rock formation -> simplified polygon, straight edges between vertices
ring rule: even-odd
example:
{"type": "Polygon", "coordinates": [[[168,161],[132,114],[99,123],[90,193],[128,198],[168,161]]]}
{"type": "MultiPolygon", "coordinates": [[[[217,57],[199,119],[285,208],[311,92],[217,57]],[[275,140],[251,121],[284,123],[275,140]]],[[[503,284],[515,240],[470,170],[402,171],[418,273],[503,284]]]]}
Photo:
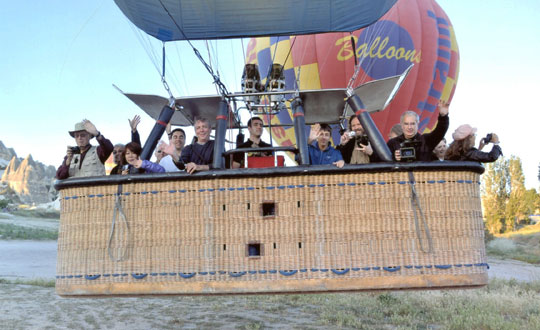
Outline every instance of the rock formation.
{"type": "MultiPolygon", "coordinates": [[[[51,202],[55,196],[54,189],[52,186],[55,174],[55,168],[52,166],[48,166],[36,161],[29,155],[21,161],[16,155],[15,150],[6,148],[0,140],[0,159],[6,160],[5,156],[11,156],[10,160],[1,177],[2,190],[6,196],[16,194],[21,202],[29,204],[38,204],[51,202]],[[53,192],[51,194],[51,187],[53,192]]],[[[9,198],[14,202],[13,198],[9,198]]]]}

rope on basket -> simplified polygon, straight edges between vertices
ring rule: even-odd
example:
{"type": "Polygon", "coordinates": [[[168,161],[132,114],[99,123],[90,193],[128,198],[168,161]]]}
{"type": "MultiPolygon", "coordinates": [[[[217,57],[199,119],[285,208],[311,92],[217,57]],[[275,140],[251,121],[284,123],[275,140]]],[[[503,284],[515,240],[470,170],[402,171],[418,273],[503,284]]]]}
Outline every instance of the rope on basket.
{"type": "MultiPolygon", "coordinates": [[[[118,191],[116,197],[115,206],[113,214],[109,239],[107,248],[109,256],[112,260],[117,262],[125,260],[127,255],[127,244],[123,251],[118,258],[114,257],[112,252],[111,245],[113,239],[116,226],[116,220],[119,216],[122,221],[124,221],[127,233],[125,237],[127,242],[129,239],[129,225],[127,219],[123,210],[121,197],[122,193],[122,185],[118,185],[118,191]]],[[[121,234],[122,237],[123,232],[119,230],[121,234]]]]}
{"type": "Polygon", "coordinates": [[[409,179],[409,183],[411,187],[411,205],[414,213],[414,217],[415,227],[417,235],[420,245],[420,249],[425,253],[433,253],[433,244],[428,225],[421,207],[419,199],[416,191],[415,184],[415,180],[413,172],[408,172],[409,179]],[[418,212],[422,221],[426,237],[428,241],[429,249],[426,251],[422,237],[421,229],[419,223],[418,216],[418,212]]]}

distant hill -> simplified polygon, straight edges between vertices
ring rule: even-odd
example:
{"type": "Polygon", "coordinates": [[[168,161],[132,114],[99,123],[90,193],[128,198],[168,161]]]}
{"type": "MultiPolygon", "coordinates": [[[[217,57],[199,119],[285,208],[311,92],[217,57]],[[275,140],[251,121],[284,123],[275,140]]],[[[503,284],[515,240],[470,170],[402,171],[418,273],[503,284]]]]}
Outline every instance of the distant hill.
{"type": "Polygon", "coordinates": [[[25,158],[19,158],[13,148],[7,148],[0,140],[0,199],[8,199],[15,203],[36,204],[48,203],[56,199],[57,194],[54,189],[53,184],[55,177],[55,168],[52,166],[48,166],[38,161],[34,160],[30,154],[25,158]]]}

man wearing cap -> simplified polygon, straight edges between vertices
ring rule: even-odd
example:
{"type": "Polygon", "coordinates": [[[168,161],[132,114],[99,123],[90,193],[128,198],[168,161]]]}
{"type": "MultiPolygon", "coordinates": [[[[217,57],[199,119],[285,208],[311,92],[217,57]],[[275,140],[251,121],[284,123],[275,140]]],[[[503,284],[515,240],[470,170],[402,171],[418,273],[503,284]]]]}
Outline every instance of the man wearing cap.
{"type": "Polygon", "coordinates": [[[449,126],[449,120],[448,116],[449,108],[449,103],[440,100],[438,104],[439,115],[437,124],[435,128],[432,132],[424,134],[418,134],[419,115],[413,111],[407,111],[402,114],[400,122],[403,132],[403,134],[389,140],[387,144],[394,157],[394,160],[401,161],[401,152],[400,150],[403,142],[409,141],[416,142],[415,147],[414,145],[416,161],[432,161],[432,153],[434,149],[443,138],[447,131],[449,126]]]}
{"type": "Polygon", "coordinates": [[[66,155],[62,164],[57,170],[56,175],[56,179],[65,179],[69,177],[75,177],[96,176],[105,175],[105,168],[104,164],[112,152],[114,148],[110,140],[106,139],[96,128],[94,124],[85,119],[81,122],[77,123],[73,131],[68,132],[75,140],[77,147],[72,147],[68,146],[66,155]],[[94,136],[100,146],[92,146],[89,142],[94,136]]]}

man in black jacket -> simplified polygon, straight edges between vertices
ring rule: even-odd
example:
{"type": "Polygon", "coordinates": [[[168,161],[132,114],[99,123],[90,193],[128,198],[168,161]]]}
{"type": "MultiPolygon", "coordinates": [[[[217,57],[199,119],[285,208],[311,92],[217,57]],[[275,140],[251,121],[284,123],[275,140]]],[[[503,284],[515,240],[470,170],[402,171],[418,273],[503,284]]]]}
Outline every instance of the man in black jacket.
{"type": "MultiPolygon", "coordinates": [[[[432,152],[437,145],[444,137],[448,129],[449,125],[448,110],[449,112],[449,104],[440,100],[438,105],[439,115],[436,127],[432,132],[424,134],[418,134],[419,115],[413,111],[406,111],[401,117],[400,122],[403,130],[403,134],[389,140],[387,144],[396,161],[402,161],[401,148],[409,142],[415,152],[415,161],[432,161],[432,152]]],[[[411,160],[411,158],[407,158],[407,160],[411,160]]]]}
{"type": "Polygon", "coordinates": [[[373,151],[365,132],[356,114],[349,117],[349,124],[348,129],[341,137],[340,145],[335,148],[340,151],[346,164],[363,164],[378,161],[376,155],[373,151]]]}

